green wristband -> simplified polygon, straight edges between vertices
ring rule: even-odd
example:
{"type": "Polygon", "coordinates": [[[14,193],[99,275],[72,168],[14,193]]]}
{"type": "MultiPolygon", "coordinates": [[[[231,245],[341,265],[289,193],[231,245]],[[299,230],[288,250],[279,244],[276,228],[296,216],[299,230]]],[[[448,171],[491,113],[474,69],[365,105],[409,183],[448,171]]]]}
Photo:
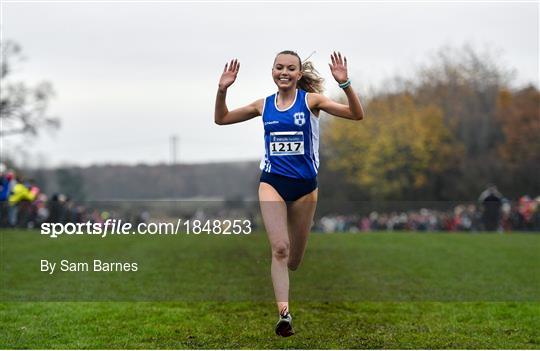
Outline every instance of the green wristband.
{"type": "Polygon", "coordinates": [[[339,86],[340,88],[344,89],[350,86],[351,84],[351,80],[349,79],[347,79],[347,81],[343,83],[340,83],[339,86]]]}

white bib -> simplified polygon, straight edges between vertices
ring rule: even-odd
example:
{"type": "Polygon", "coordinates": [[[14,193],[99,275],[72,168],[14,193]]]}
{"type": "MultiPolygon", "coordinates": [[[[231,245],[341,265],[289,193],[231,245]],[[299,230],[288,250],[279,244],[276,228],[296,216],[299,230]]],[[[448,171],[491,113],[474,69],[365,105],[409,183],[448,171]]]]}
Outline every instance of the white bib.
{"type": "Polygon", "coordinates": [[[270,155],[275,156],[304,155],[304,136],[302,131],[295,131],[293,132],[270,132],[270,141],[269,145],[270,155]]]}

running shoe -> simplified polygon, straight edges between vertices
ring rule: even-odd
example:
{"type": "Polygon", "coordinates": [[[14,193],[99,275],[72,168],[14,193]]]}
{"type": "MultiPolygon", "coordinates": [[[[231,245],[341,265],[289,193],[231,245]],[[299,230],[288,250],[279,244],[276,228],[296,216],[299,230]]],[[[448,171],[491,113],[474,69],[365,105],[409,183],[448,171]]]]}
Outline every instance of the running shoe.
{"type": "Polygon", "coordinates": [[[276,325],[275,330],[276,334],[283,337],[288,337],[294,334],[294,331],[292,325],[292,318],[291,314],[288,312],[284,315],[280,315],[280,318],[276,325]]]}

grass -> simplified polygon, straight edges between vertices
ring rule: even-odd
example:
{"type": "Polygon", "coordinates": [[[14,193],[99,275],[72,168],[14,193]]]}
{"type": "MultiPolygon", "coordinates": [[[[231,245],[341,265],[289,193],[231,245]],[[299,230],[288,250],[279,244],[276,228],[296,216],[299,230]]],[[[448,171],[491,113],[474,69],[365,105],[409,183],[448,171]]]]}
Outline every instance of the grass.
{"type": "Polygon", "coordinates": [[[291,274],[291,307],[297,334],[285,340],[272,334],[276,316],[269,272],[269,249],[265,235],[237,236],[118,237],[101,239],[93,237],[66,237],[53,240],[32,232],[5,231],[0,234],[2,269],[0,315],[0,348],[101,349],[251,348],[358,349],[449,349],[540,349],[540,269],[540,235],[529,234],[385,233],[312,235],[301,270],[291,274]],[[122,273],[62,272],[51,275],[39,272],[39,259],[87,261],[96,258],[139,262],[139,272],[122,273]]]}

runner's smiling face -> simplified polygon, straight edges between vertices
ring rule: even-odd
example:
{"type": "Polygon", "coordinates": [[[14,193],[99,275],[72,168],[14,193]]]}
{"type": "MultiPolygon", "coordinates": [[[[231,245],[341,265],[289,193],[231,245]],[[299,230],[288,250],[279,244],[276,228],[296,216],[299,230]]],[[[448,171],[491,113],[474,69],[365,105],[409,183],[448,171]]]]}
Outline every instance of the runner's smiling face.
{"type": "Polygon", "coordinates": [[[272,70],[272,75],[275,83],[279,89],[296,89],[297,83],[300,79],[302,75],[301,70],[300,62],[299,58],[293,55],[287,54],[281,54],[276,57],[272,70]]]}

